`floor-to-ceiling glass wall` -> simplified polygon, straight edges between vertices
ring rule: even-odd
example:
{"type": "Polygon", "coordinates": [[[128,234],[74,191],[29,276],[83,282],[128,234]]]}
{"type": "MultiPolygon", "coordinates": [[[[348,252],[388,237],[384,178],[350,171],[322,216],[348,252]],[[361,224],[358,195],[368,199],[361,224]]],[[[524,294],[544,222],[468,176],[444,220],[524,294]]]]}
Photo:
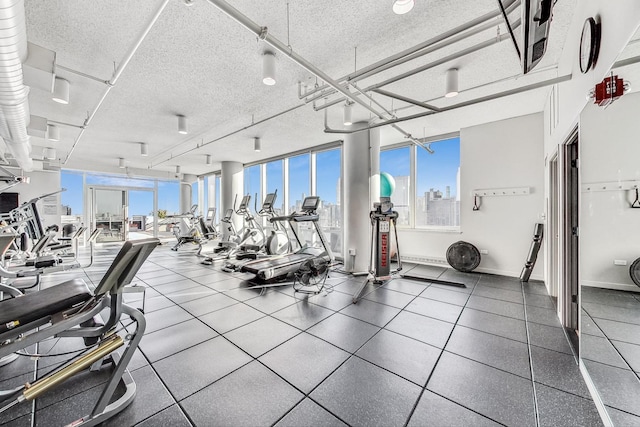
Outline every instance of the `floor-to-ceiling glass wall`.
{"type": "Polygon", "coordinates": [[[320,221],[320,225],[335,255],[342,255],[342,223],[341,200],[341,149],[338,148],[315,153],[316,173],[316,195],[320,196],[321,202],[321,206],[319,209],[320,221]]]}

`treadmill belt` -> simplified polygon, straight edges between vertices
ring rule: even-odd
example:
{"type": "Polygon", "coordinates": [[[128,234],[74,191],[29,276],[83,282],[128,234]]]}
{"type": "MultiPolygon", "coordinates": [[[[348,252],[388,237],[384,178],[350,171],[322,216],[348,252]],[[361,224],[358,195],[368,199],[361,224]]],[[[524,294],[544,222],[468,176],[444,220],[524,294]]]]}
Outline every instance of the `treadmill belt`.
{"type": "Polygon", "coordinates": [[[244,271],[255,274],[262,270],[270,268],[275,268],[291,264],[300,262],[313,256],[313,255],[301,253],[293,253],[282,257],[258,260],[254,262],[250,262],[242,267],[242,271],[244,271]]]}

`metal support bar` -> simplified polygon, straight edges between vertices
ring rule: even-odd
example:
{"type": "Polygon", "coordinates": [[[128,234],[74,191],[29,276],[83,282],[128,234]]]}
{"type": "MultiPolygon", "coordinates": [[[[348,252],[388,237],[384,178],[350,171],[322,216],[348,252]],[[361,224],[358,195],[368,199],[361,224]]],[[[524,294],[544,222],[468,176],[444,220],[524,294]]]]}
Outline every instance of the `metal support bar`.
{"type": "Polygon", "coordinates": [[[381,89],[374,89],[373,92],[379,93],[379,94],[411,104],[433,111],[437,112],[441,111],[441,109],[432,105],[419,101],[397,94],[381,89]]]}

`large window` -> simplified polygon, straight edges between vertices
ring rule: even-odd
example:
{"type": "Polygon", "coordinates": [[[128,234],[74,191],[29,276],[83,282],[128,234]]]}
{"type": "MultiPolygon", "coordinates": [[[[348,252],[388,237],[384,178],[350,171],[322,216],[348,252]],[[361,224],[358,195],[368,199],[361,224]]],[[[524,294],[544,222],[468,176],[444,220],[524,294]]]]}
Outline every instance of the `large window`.
{"type": "Polygon", "coordinates": [[[415,226],[420,227],[438,226],[443,227],[458,227],[460,223],[460,201],[459,188],[460,166],[460,138],[456,137],[431,143],[433,154],[419,148],[417,152],[416,185],[416,219],[415,226]]]}
{"type": "MultiPolygon", "coordinates": [[[[284,160],[277,160],[266,164],[266,193],[272,193],[278,190],[278,194],[274,208],[274,209],[279,216],[284,213],[284,170],[283,168],[284,160]]],[[[260,206],[260,201],[258,201],[258,206],[260,206]]]]}
{"type": "Polygon", "coordinates": [[[158,181],[158,208],[163,214],[172,215],[180,214],[179,209],[179,188],[180,184],[176,181],[158,181]]]}
{"type": "MultiPolygon", "coordinates": [[[[261,165],[256,165],[244,169],[244,195],[249,194],[251,197],[251,206],[253,206],[253,201],[255,200],[259,206],[262,200],[261,181],[261,165]]],[[[237,195],[237,204],[239,204],[241,199],[243,195],[237,195]]]]}
{"type": "Polygon", "coordinates": [[[304,198],[310,194],[310,153],[289,158],[288,164],[289,166],[289,212],[300,211],[304,198]]]}
{"type": "Polygon", "coordinates": [[[62,215],[83,216],[83,173],[63,170],[61,173],[61,187],[67,190],[61,193],[62,215]]]}
{"type": "Polygon", "coordinates": [[[380,152],[380,173],[385,172],[393,176],[395,183],[395,189],[391,196],[391,200],[394,205],[394,210],[398,212],[399,216],[397,221],[397,225],[410,226],[410,201],[412,188],[410,184],[411,168],[411,147],[408,146],[400,148],[387,150],[380,152]]]}
{"type": "Polygon", "coordinates": [[[319,210],[320,220],[320,225],[331,245],[331,249],[337,254],[342,253],[342,233],[341,229],[342,223],[341,204],[341,151],[340,148],[316,153],[316,195],[320,196],[322,203],[319,210]]]}

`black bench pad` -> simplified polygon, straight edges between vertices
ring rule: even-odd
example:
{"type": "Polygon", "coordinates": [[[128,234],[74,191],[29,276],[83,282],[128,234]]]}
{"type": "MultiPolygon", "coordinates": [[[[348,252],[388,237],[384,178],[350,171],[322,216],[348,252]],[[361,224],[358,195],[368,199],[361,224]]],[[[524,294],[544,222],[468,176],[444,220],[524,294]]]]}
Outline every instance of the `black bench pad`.
{"type": "Polygon", "coordinates": [[[36,320],[59,312],[91,299],[92,295],[83,279],[73,279],[40,291],[27,294],[23,296],[6,300],[0,302],[0,333],[4,332],[17,326],[24,325],[36,320]]]}

